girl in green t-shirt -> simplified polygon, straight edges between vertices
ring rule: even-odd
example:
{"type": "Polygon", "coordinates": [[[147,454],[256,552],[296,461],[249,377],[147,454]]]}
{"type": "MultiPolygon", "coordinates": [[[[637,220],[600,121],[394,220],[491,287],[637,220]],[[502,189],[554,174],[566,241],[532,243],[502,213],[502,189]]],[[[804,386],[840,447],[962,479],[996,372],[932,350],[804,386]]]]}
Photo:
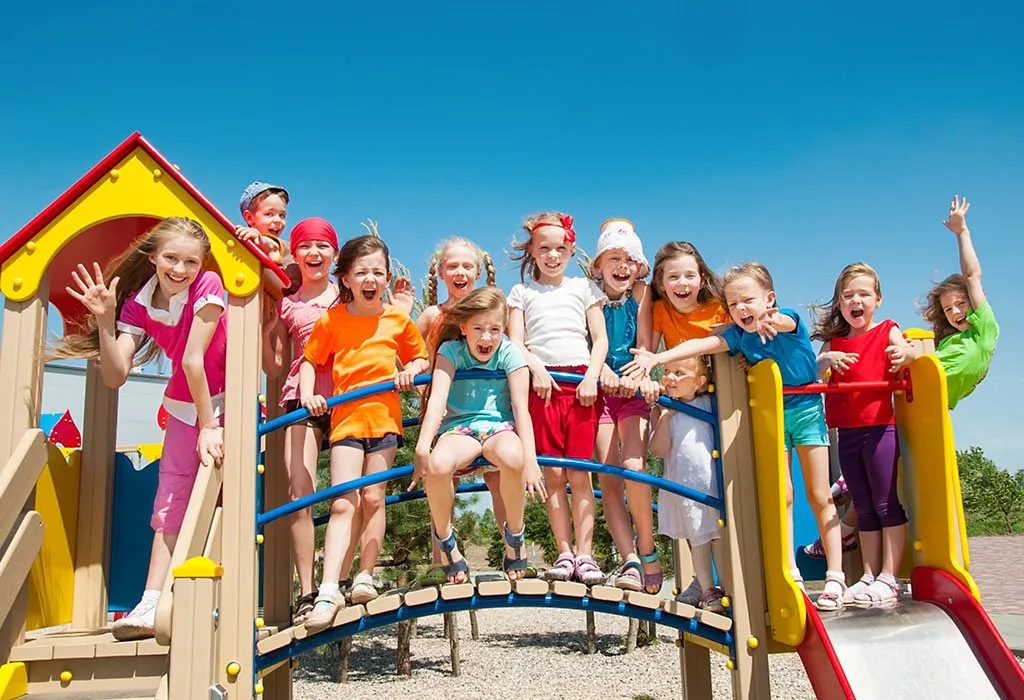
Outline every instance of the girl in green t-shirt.
{"type": "Polygon", "coordinates": [[[923,317],[932,324],[936,346],[936,355],[946,370],[949,408],[953,409],[961,399],[969,395],[984,378],[990,365],[999,335],[999,328],[982,286],[981,277],[982,270],[966,222],[966,214],[969,208],[968,200],[955,195],[950,205],[948,220],[943,224],[957,236],[961,274],[952,274],[929,291],[923,317]]]}

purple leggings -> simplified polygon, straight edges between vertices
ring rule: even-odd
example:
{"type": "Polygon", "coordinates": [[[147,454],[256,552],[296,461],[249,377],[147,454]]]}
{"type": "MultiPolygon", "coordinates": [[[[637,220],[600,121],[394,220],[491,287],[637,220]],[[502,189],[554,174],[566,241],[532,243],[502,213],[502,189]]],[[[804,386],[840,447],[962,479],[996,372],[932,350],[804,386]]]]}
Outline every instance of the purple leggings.
{"type": "Polygon", "coordinates": [[[899,451],[897,435],[894,425],[857,428],[840,428],[838,432],[838,447],[841,469],[856,511],[858,528],[862,531],[878,531],[884,528],[900,526],[908,522],[904,509],[899,500],[897,490],[897,478],[899,451]]]}

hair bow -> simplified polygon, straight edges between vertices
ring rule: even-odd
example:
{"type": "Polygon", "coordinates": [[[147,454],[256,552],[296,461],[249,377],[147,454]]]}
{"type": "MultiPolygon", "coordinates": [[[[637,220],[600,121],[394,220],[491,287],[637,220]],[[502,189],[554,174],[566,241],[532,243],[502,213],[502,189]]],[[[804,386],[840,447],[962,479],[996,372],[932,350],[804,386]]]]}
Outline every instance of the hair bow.
{"type": "Polygon", "coordinates": [[[564,242],[571,243],[575,243],[576,238],[576,234],[573,228],[574,221],[572,216],[567,214],[560,217],[560,226],[565,230],[564,242]]]}

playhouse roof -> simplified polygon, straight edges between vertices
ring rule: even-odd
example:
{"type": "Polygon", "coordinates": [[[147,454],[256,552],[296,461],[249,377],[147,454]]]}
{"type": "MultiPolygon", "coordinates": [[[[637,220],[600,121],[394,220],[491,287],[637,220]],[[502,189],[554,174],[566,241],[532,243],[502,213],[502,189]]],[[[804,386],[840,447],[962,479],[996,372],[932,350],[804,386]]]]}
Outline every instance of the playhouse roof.
{"type": "MultiPolygon", "coordinates": [[[[131,135],[8,240],[0,246],[0,265],[4,264],[9,258],[34,236],[53,221],[102,178],[108,175],[109,171],[137,148],[142,149],[197,202],[215,219],[229,231],[234,231],[234,224],[218,209],[168,160],[148,141],[138,131],[131,135]]],[[[244,243],[265,268],[272,270],[286,288],[290,282],[283,271],[252,243],[244,243]]]]}

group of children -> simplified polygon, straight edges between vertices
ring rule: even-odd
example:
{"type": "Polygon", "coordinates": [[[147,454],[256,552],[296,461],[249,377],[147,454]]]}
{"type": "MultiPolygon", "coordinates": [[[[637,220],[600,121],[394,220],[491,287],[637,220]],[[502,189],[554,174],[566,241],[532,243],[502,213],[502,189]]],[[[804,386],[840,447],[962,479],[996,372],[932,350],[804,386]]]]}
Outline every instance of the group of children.
{"type": "MultiPolygon", "coordinates": [[[[413,285],[393,283],[388,246],[377,236],[365,235],[340,243],[333,227],[324,219],[305,219],[283,240],[289,193],[280,187],[255,182],[242,194],[240,238],[253,241],[289,270],[294,287],[264,314],[263,364],[268,377],[287,372],[281,399],[284,409],[306,408],[310,417],[286,428],[284,458],[293,500],[313,493],[321,440],[329,440],[331,484],[390,469],[403,436],[399,392],[385,392],[327,409],[325,397],[390,380],[399,391],[412,389],[415,375],[430,371],[433,380],[421,397],[422,423],[415,450],[413,486],[421,479],[429,501],[436,559],[447,582],[469,581],[470,573],[452,526],[455,483],[481,456],[505,544],[504,571],[513,580],[526,575],[524,508],[527,497],[544,500],[559,553],[545,577],[597,585],[607,579],[592,555],[596,500],[589,472],[538,466],[537,455],[597,461],[643,471],[648,448],[665,459],[665,477],[695,490],[717,495],[713,427],[681,412],[650,407],[661,394],[708,411],[711,353],[740,354],[750,366],[766,358],[778,362],[784,386],[889,379],[916,356],[894,322],[874,318],[882,297],[878,276],[862,262],[844,268],[831,301],[811,330],[791,308],[778,307],[771,274],[757,262],[735,267],[719,279],[691,243],[666,242],[649,265],[634,225],[627,219],[606,220],[583,276],[569,275],[578,248],[572,216],[546,211],[525,219],[526,239],[513,245],[522,280],[505,296],[495,285],[492,259],[470,240],[451,238],[429,259],[429,307],[412,320],[413,285]],[[454,382],[456,371],[491,370],[489,377],[454,382]],[[576,385],[554,378],[561,371],[583,376],[576,385]],[[437,302],[438,278],[448,291],[444,302],[437,302]],[[656,366],[665,366],[658,382],[651,375],[656,366]],[[816,354],[811,339],[825,343],[816,354]]],[[[197,471],[222,459],[225,356],[224,287],[216,274],[203,270],[211,244],[200,225],[173,217],[156,224],[105,270],[79,265],[68,291],[91,312],[86,332],[60,340],[55,356],[99,358],[104,381],[114,388],[123,384],[131,367],[165,352],[173,367],[163,404],[170,415],[152,523],[155,534],[145,594],[137,607],[112,628],[118,640],[152,635],[157,601],[197,471]]],[[[847,604],[870,606],[893,602],[907,522],[895,490],[898,453],[891,392],[861,392],[785,397],[785,447],[797,449],[829,573],[817,606],[833,611],[847,604]],[[859,526],[866,576],[847,589],[841,565],[842,534],[829,480],[828,426],[838,427],[841,463],[859,526]]],[[[314,586],[314,528],[310,510],[296,512],[290,523],[293,555],[301,589],[293,620],[312,633],[329,627],[339,606],[375,598],[373,575],[385,534],[383,483],[333,500],[326,534],[322,581],[314,586]],[[359,571],[348,578],[358,546],[359,571]]],[[[951,408],[984,377],[999,333],[980,284],[980,269],[965,222],[967,202],[955,198],[947,225],[958,237],[962,270],[932,290],[925,316],[935,327],[939,356],[948,371],[951,408]]],[[[619,588],[658,594],[664,579],[655,542],[650,489],[640,483],[600,475],[606,522],[624,562],[612,577],[619,588]]],[[[659,494],[658,533],[690,542],[696,576],[679,600],[721,612],[723,591],[714,582],[711,561],[720,536],[716,510],[669,493],[659,494]]]]}

